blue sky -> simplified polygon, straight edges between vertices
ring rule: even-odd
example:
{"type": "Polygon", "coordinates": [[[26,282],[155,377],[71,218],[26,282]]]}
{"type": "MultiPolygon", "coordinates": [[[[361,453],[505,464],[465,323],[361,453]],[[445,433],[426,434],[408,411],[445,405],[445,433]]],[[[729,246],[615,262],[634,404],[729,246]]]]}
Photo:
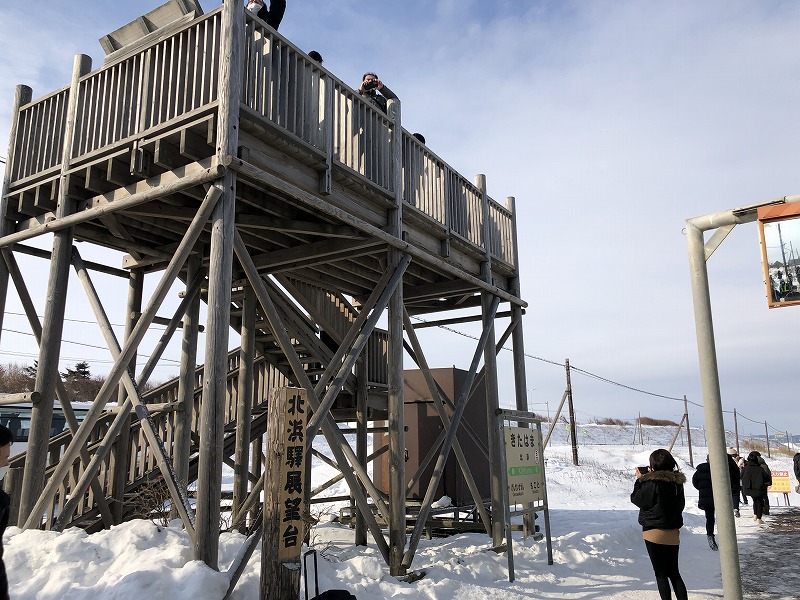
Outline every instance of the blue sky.
{"type": "MultiPolygon", "coordinates": [[[[281,32],[303,49],[321,51],[331,72],[355,87],[364,71],[373,70],[402,98],[404,126],[425,135],[430,147],[465,176],[485,173],[492,198],[517,197],[523,295],[530,305],[525,318],[526,353],[560,363],[568,356],[572,365],[639,389],[702,403],[683,225],[688,218],[800,192],[798,173],[800,38],[800,5],[792,2],[722,1],[693,2],[585,1],[566,2],[504,1],[289,2],[281,32]]],[[[740,428],[763,431],[763,421],[799,434],[796,342],[800,309],[766,310],[755,224],[736,228],[708,263],[724,406],[762,424],[740,423],[740,428]]],[[[0,72],[0,138],[6,139],[15,83],[29,84],[36,98],[69,82],[74,53],[88,53],[99,67],[103,58],[97,39],[157,5],[157,1],[92,2],[81,0],[31,11],[31,3],[9,0],[0,5],[0,50],[6,58],[0,72]]],[[[578,418],[650,416],[680,420],[683,403],[636,393],[576,373],[573,383],[578,418]]],[[[526,363],[532,410],[554,409],[564,389],[564,369],[533,358],[526,363]]],[[[432,366],[469,365],[472,342],[443,331],[425,330],[432,366]]],[[[512,404],[510,353],[501,353],[501,388],[505,403],[512,404]]],[[[21,336],[3,335],[0,363],[14,359],[2,353],[25,346],[21,336]]],[[[702,410],[691,407],[692,423],[703,422],[702,410]]],[[[467,335],[478,335],[476,327],[460,326],[467,335]]],[[[219,3],[201,2],[206,11],[219,3]]]]}

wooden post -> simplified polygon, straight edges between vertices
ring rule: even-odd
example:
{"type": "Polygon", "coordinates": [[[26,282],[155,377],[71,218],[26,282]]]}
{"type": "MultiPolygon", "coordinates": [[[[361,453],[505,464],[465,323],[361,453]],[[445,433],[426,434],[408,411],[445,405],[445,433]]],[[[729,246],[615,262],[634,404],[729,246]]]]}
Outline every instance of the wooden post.
{"type": "Polygon", "coordinates": [[[768,458],[771,458],[770,450],[769,435],[768,424],[766,420],[764,423],[765,427],[765,431],[766,445],[767,450],[768,458]]]}
{"type": "MultiPolygon", "coordinates": [[[[239,360],[239,376],[237,394],[236,427],[233,497],[233,508],[232,513],[239,511],[244,500],[247,496],[249,465],[249,452],[253,399],[254,367],[255,356],[256,316],[256,298],[251,286],[246,286],[244,290],[243,311],[241,329],[241,342],[239,360]]],[[[242,533],[247,533],[246,513],[242,517],[239,523],[231,523],[232,527],[236,528],[242,533]]]]}
{"type": "Polygon", "coordinates": [[[576,429],[571,382],[571,372],[569,358],[565,359],[566,379],[566,391],[568,406],[570,430],[570,435],[572,450],[573,463],[576,467],[579,464],[578,459],[578,455],[576,429]]]}
{"type": "Polygon", "coordinates": [[[682,430],[685,421],[686,415],[683,415],[679,424],[678,425],[675,433],[668,448],[667,448],[669,452],[672,452],[675,443],[682,430]]]}
{"type": "MultiPolygon", "coordinates": [[[[209,261],[208,314],[207,322],[203,393],[200,418],[200,446],[198,464],[197,505],[197,535],[195,543],[194,556],[214,569],[218,568],[220,521],[221,482],[223,459],[222,445],[224,434],[224,408],[227,391],[227,358],[230,320],[231,286],[235,224],[236,173],[228,169],[222,180],[223,193],[212,215],[209,261]]],[[[242,0],[227,0],[223,5],[221,33],[221,52],[225,59],[220,66],[217,141],[217,159],[223,162],[237,155],[240,94],[244,52],[244,9],[242,0]]]]}
{"type": "Polygon", "coordinates": [[[684,397],[684,401],[686,421],[687,442],[688,446],[689,454],[689,460],[690,466],[694,467],[693,460],[693,453],[691,437],[691,431],[689,419],[688,406],[688,401],[685,394],[684,397]]]}
{"type": "MultiPolygon", "coordinates": [[[[17,138],[20,111],[22,107],[30,102],[32,98],[32,90],[29,86],[17,85],[12,110],[11,128],[9,134],[9,141],[6,156],[5,175],[2,186],[2,194],[0,198],[0,238],[13,231],[14,221],[9,215],[9,209],[7,196],[9,183],[12,179],[12,170],[19,144],[17,138]]],[[[5,261],[0,260],[0,339],[2,335],[7,297],[9,275],[5,261]]]]}
{"type": "MultiPolygon", "coordinates": [[[[527,393],[527,385],[524,340],[522,320],[523,312],[519,304],[511,303],[511,319],[513,328],[512,335],[512,341],[516,402],[517,411],[528,412],[527,393]]],[[[507,197],[506,202],[506,207],[512,214],[512,233],[514,253],[514,264],[518,274],[520,269],[519,262],[518,238],[515,201],[515,197],[507,197]]],[[[520,279],[518,275],[511,282],[512,292],[519,296],[521,292],[520,279]]],[[[528,423],[524,423],[520,426],[528,426],[528,423]]]]}
{"type": "Polygon", "coordinates": [[[567,398],[568,394],[568,389],[563,394],[559,405],[550,424],[548,431],[543,442],[543,448],[546,448],[549,442],[549,440],[560,417],[563,406],[567,398]]]}
{"type": "MultiPolygon", "coordinates": [[[[368,353],[363,353],[357,364],[356,418],[357,431],[356,436],[356,453],[359,463],[366,469],[367,465],[368,445],[368,436],[367,431],[368,425],[367,404],[368,382],[368,363],[369,357],[368,353]]],[[[354,497],[351,503],[355,510],[355,545],[362,546],[367,546],[367,529],[366,522],[360,508],[355,503],[354,497]]]]}
{"type": "MultiPolygon", "coordinates": [[[[199,326],[199,314],[201,302],[201,294],[195,294],[188,307],[183,319],[182,346],[177,399],[179,406],[176,416],[173,462],[178,481],[185,489],[188,485],[192,419],[194,408],[196,377],[197,346],[199,326]]],[[[200,253],[189,255],[187,262],[187,289],[195,279],[201,275],[202,269],[200,253]]],[[[177,514],[177,510],[173,507],[171,514],[174,519],[177,514]]]]}
{"type": "MultiPolygon", "coordinates": [[[[54,233],[50,273],[35,387],[42,395],[42,401],[33,406],[20,505],[20,522],[29,517],[43,489],[55,394],[56,381],[60,376],[58,371],[70,267],[73,232],[72,228],[67,228],[54,233]]],[[[79,79],[91,70],[91,57],[84,55],[77,55],[74,60],[71,86],[67,111],[61,160],[61,168],[56,215],[58,219],[74,212],[74,202],[69,195],[69,168],[72,146],[77,130],[76,116],[78,107],[79,79]]]]}
{"type": "Polygon", "coordinates": [[[308,413],[308,398],[305,390],[297,388],[281,388],[270,391],[266,437],[267,441],[263,514],[263,525],[260,600],[294,599],[299,597],[300,575],[300,554],[304,525],[302,520],[308,498],[308,490],[303,488],[305,460],[305,424],[308,413]]]}
{"type": "MultiPolygon", "coordinates": [[[[401,280],[388,302],[388,406],[389,476],[390,515],[389,524],[390,574],[397,577],[406,573],[402,563],[406,542],[406,500],[404,407],[403,339],[403,285],[401,280]]],[[[389,116],[392,121],[391,139],[393,184],[395,195],[395,206],[389,211],[388,220],[390,232],[397,238],[402,238],[403,217],[402,174],[402,134],[400,101],[390,100],[388,108],[389,116]]],[[[403,255],[396,247],[388,250],[388,270],[397,270],[403,255]]]]}
{"type": "MultiPolygon", "coordinates": [[[[111,464],[113,468],[112,483],[112,505],[114,520],[117,524],[123,522],[124,514],[125,490],[128,477],[130,454],[130,428],[132,420],[129,416],[112,450],[111,464]]],[[[129,275],[128,285],[127,311],[125,322],[125,340],[129,337],[141,312],[142,306],[143,289],[145,273],[142,269],[132,269],[129,275]]],[[[122,406],[127,396],[124,384],[120,384],[118,394],[118,406],[122,406]]],[[[136,360],[137,354],[134,353],[128,366],[128,370],[133,378],[136,374],[136,360]]]]}
{"type": "MultiPolygon", "coordinates": [[[[497,357],[494,321],[494,314],[489,315],[489,308],[492,303],[492,294],[483,291],[481,295],[482,313],[482,324],[488,335],[488,340],[484,349],[484,382],[486,394],[487,432],[490,471],[492,518],[492,542],[494,547],[502,546],[505,539],[505,515],[507,508],[504,504],[503,479],[497,468],[501,463],[500,453],[503,452],[503,441],[500,437],[496,414],[499,407],[499,399],[497,373],[497,357]]],[[[481,194],[482,222],[481,235],[485,258],[481,265],[481,277],[487,284],[492,284],[490,216],[488,201],[486,178],[484,174],[477,174],[474,182],[481,194]]]]}

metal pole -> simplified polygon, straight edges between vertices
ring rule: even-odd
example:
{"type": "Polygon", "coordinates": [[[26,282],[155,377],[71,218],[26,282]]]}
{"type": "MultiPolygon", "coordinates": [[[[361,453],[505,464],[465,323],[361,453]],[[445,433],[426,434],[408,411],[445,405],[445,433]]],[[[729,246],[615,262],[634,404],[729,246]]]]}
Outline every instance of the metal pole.
{"type": "Polygon", "coordinates": [[[719,539],[719,547],[724,599],[729,600],[742,600],[741,577],[730,484],[727,465],[725,433],[715,345],[703,230],[687,221],[686,232],[688,243],[691,280],[705,420],[708,433],[709,460],[712,476],[712,488],[715,500],[719,539]]]}

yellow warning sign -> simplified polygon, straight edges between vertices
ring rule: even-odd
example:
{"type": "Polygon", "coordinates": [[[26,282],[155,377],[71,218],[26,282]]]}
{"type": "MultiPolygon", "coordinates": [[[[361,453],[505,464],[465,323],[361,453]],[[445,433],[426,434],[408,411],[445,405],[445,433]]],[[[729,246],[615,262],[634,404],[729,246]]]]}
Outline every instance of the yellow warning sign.
{"type": "Polygon", "coordinates": [[[789,473],[788,471],[771,471],[772,481],[772,485],[768,488],[768,492],[777,493],[787,493],[791,492],[789,473]]]}

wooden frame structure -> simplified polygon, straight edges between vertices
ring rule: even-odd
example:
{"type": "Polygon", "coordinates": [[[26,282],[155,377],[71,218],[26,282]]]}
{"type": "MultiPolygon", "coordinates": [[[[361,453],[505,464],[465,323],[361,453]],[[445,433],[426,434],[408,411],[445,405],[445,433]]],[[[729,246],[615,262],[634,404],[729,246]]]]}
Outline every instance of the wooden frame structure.
{"type": "MultiPolygon", "coordinates": [[[[94,72],[89,57],[76,56],[71,84],[32,102],[31,88],[17,86],[0,218],[0,305],[5,308],[9,280],[16,287],[40,347],[28,452],[12,466],[17,523],[25,527],[108,526],[126,517],[126,500],[136,485],[158,478],[169,489],[173,508],[194,541],[195,556],[217,569],[222,464],[234,465],[233,521],[252,524],[266,473],[262,458],[270,388],[292,385],[305,389],[313,414],[306,433],[308,455],[316,432],[323,433],[358,510],[356,543],[366,544],[368,531],[395,576],[410,569],[444,462],[452,448],[469,480],[469,466],[455,437],[473,385],[486,385],[490,415],[499,405],[496,354],[510,336],[513,341],[517,409],[526,410],[524,354],[514,200],[499,204],[487,196],[484,176],[470,182],[402,128],[398,100],[382,113],[263,22],[244,11],[241,0],[227,0],[217,10],[151,33],[130,52],[118,49],[94,72]],[[410,537],[406,526],[403,403],[403,354],[405,348],[423,371],[430,372],[410,316],[463,310],[483,324],[462,398],[446,398],[430,376],[427,381],[445,427],[432,480],[410,537]],[[82,285],[115,363],[84,421],[78,425],[57,372],[70,269],[82,285]],[[386,420],[391,481],[388,500],[378,492],[367,473],[366,428],[372,420],[386,420]],[[121,277],[128,285],[125,338],[118,342],[90,275],[93,270],[121,277]],[[51,261],[46,306],[41,324],[14,254],[35,254],[51,261]],[[179,378],[145,394],[140,393],[170,338],[180,327],[184,341],[179,378]],[[126,252],[123,268],[83,261],[75,240],[126,252]],[[166,324],[166,332],[139,374],[133,372],[143,335],[153,323],[166,324]],[[157,316],[168,290],[177,280],[185,284],[185,296],[173,316],[157,316]],[[62,403],[71,431],[50,440],[49,427],[55,397],[62,403]],[[203,365],[197,367],[200,302],[208,304],[203,365]],[[510,304],[510,325],[496,342],[495,323],[500,302],[510,304]],[[29,248],[24,241],[51,233],[52,253],[29,248]],[[357,444],[352,449],[339,426],[340,421],[357,422],[357,444]],[[241,334],[241,349],[228,351],[230,328],[241,334]],[[153,293],[144,299],[144,277],[159,277],[153,293]],[[196,504],[187,497],[187,485],[196,481],[196,504]],[[386,537],[372,509],[389,525],[386,537]],[[375,327],[388,312],[388,330],[375,327]]],[[[495,547],[503,544],[504,509],[498,477],[492,477],[492,522],[481,497],[474,498],[495,547]]],[[[491,426],[488,447],[490,463],[498,466],[499,441],[491,426]]]]}

